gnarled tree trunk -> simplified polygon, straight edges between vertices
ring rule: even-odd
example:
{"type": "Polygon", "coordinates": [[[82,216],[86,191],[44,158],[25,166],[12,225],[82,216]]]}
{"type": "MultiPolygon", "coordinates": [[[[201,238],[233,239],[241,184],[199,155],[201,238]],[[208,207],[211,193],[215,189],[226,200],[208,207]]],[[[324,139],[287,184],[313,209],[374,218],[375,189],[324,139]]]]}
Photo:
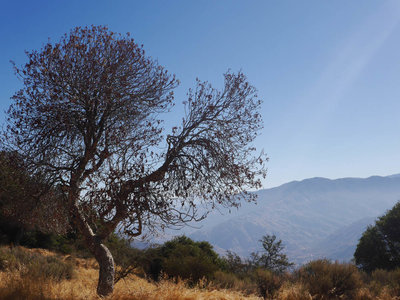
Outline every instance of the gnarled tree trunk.
{"type": "MultiPolygon", "coordinates": [[[[99,277],[97,289],[97,294],[101,297],[105,297],[110,295],[113,293],[114,287],[115,269],[113,256],[107,247],[102,243],[102,239],[88,231],[84,231],[83,233],[87,245],[91,253],[92,253],[99,265],[99,277]]],[[[91,228],[88,226],[89,230],[91,228]]]]}
{"type": "MultiPolygon", "coordinates": [[[[104,297],[108,296],[113,293],[114,287],[114,281],[115,273],[114,260],[110,251],[103,243],[108,235],[104,233],[102,236],[96,235],[93,231],[91,227],[86,220],[84,216],[80,211],[79,207],[76,201],[74,201],[74,196],[71,192],[70,196],[71,206],[72,217],[73,215],[75,223],[76,224],[81,234],[83,234],[84,239],[91,253],[93,254],[99,265],[99,279],[97,289],[97,293],[100,297],[104,297]]],[[[109,228],[110,232],[112,232],[112,228],[109,228]]]]}
{"type": "Polygon", "coordinates": [[[115,274],[114,261],[111,253],[107,247],[101,243],[96,243],[93,248],[95,257],[99,265],[99,277],[97,289],[97,294],[102,297],[108,296],[113,292],[114,286],[114,280],[115,274]]]}

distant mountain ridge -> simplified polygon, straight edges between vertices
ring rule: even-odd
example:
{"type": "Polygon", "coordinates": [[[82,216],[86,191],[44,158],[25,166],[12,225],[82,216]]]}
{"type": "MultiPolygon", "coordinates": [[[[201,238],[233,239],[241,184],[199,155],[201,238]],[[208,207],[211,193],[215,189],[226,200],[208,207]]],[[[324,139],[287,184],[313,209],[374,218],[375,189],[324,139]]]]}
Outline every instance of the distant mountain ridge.
{"type": "Polygon", "coordinates": [[[367,178],[352,178],[330,179],[318,177],[286,183],[278,187],[257,191],[258,197],[257,205],[245,202],[240,209],[230,214],[221,215],[217,212],[212,212],[208,219],[203,221],[200,229],[195,230],[187,228],[180,232],[175,232],[175,235],[184,233],[196,240],[208,240],[220,253],[230,250],[247,257],[251,252],[260,250],[258,241],[264,234],[274,234],[285,243],[285,250],[290,259],[300,264],[312,259],[323,257],[336,260],[347,261],[352,258],[357,242],[365,228],[394,205],[400,198],[400,173],[386,177],[374,176],[367,178]]]}

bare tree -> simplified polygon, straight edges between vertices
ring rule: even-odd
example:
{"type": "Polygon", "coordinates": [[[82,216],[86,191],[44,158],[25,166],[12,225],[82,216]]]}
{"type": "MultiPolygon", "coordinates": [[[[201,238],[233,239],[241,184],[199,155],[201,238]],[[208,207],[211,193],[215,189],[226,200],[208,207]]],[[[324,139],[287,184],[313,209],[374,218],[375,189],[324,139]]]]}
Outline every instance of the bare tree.
{"type": "Polygon", "coordinates": [[[16,73],[23,81],[23,88],[12,97],[14,101],[8,111],[8,125],[4,135],[9,148],[23,155],[30,172],[44,174],[47,182],[62,187],[65,204],[75,225],[84,237],[87,245],[100,265],[97,293],[103,297],[112,293],[114,281],[114,264],[112,255],[102,242],[117,229],[130,236],[140,236],[143,228],[154,229],[203,217],[196,213],[197,206],[203,203],[209,210],[219,205],[238,206],[241,200],[254,200],[254,195],[246,190],[261,188],[260,175],[265,175],[265,155],[255,156],[251,144],[262,125],[258,110],[261,102],[257,97],[255,88],[250,85],[243,74],[226,73],[223,91],[216,91],[208,83],[198,81],[195,89],[189,91],[182,122],[163,139],[160,114],[169,111],[174,99],[172,91],[179,82],[154,60],[145,56],[142,46],[138,46],[128,35],[124,36],[111,32],[105,27],[92,26],[88,28],[75,28],[57,43],[48,43],[39,51],[26,52],[30,61],[20,68],[15,66],[16,73]]]}

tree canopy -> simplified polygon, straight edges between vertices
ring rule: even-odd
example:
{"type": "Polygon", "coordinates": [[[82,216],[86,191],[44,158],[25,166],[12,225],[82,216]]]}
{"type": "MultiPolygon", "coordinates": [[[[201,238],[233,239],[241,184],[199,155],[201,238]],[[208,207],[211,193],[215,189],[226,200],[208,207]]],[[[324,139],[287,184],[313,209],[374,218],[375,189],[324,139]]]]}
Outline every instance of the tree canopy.
{"type": "Polygon", "coordinates": [[[356,264],[364,270],[370,272],[376,269],[381,269],[392,270],[400,267],[400,201],[395,206],[377,220],[374,226],[369,226],[363,234],[358,243],[354,256],[356,264]]]}
{"type": "Polygon", "coordinates": [[[201,204],[211,209],[218,205],[238,206],[241,200],[254,200],[255,195],[246,191],[261,187],[260,176],[265,176],[265,154],[257,155],[252,144],[263,124],[259,111],[261,101],[243,73],[227,72],[224,76],[224,86],[221,91],[214,89],[209,83],[198,80],[194,89],[189,91],[185,104],[185,114],[168,135],[163,136],[162,115],[168,112],[174,101],[173,89],[178,85],[178,80],[154,60],[145,55],[144,50],[130,36],[113,33],[103,26],[77,27],[58,42],[45,44],[42,49],[27,52],[28,62],[21,67],[14,65],[16,74],[23,80],[23,87],[12,97],[13,102],[8,111],[8,126],[4,133],[4,146],[22,157],[27,170],[33,176],[40,176],[47,184],[59,188],[70,219],[85,238],[88,247],[100,264],[98,294],[104,296],[113,291],[114,264],[111,254],[102,242],[117,228],[130,237],[141,235],[144,227],[153,229],[204,217],[197,215],[197,207],[201,204]]]}

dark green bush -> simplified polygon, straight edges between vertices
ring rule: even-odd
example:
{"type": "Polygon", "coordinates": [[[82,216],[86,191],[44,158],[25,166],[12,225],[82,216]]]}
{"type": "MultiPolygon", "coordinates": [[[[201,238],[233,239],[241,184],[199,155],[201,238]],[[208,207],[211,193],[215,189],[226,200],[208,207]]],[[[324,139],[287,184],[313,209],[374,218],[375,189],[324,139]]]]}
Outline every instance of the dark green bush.
{"type": "Polygon", "coordinates": [[[171,277],[185,279],[192,283],[197,283],[201,278],[211,279],[215,271],[219,268],[220,260],[217,253],[214,252],[211,245],[207,242],[196,242],[184,236],[181,236],[165,243],[160,249],[160,255],[162,258],[162,262],[161,266],[164,273],[171,277]]]}
{"type": "Polygon", "coordinates": [[[82,239],[74,233],[69,233],[65,235],[59,235],[52,233],[44,233],[39,230],[31,229],[32,230],[27,230],[20,226],[14,224],[10,224],[4,220],[3,221],[0,213],[0,244],[5,245],[9,245],[11,244],[16,246],[20,245],[29,248],[40,248],[47,249],[65,254],[73,254],[83,257],[91,257],[82,239]]]}
{"type": "Polygon", "coordinates": [[[393,270],[400,267],[400,254],[399,250],[400,240],[400,202],[398,202],[388,211],[376,221],[374,226],[369,226],[365,231],[359,241],[354,256],[356,264],[362,269],[367,272],[371,272],[377,269],[393,270]]]}
{"type": "Polygon", "coordinates": [[[173,256],[166,258],[163,262],[163,271],[171,277],[184,279],[190,281],[194,283],[199,281],[200,279],[205,278],[210,279],[214,273],[217,269],[217,267],[208,256],[200,255],[198,256],[191,256],[181,257],[173,256]]]}
{"type": "Polygon", "coordinates": [[[222,261],[212,247],[208,242],[196,242],[184,236],[180,236],[157,247],[148,249],[143,252],[138,263],[149,277],[155,281],[159,280],[160,275],[164,274],[171,278],[178,278],[186,280],[191,284],[196,284],[201,278],[212,279],[214,272],[220,269],[222,265],[222,261]]]}

